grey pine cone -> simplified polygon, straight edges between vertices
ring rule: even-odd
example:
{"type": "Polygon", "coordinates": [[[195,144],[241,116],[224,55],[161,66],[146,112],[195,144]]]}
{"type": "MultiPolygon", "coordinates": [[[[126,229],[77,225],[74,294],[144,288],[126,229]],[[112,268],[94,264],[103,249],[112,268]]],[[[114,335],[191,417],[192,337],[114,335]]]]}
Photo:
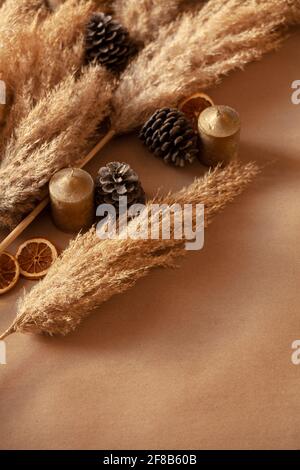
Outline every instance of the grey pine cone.
{"type": "Polygon", "coordinates": [[[175,108],[162,108],[155,112],[151,118],[144,125],[140,133],[140,138],[147,147],[157,156],[161,158],[166,162],[180,167],[184,167],[186,163],[192,163],[199,153],[198,137],[185,115],[175,108]]]}
{"type": "Polygon", "coordinates": [[[137,174],[127,163],[112,162],[107,164],[108,165],[99,169],[96,181],[96,205],[98,206],[102,204],[112,204],[118,210],[120,196],[121,197],[126,195],[128,206],[139,203],[145,203],[145,193],[142,187],[137,174]]]}
{"type": "Polygon", "coordinates": [[[87,26],[86,33],[86,58],[87,62],[91,62],[95,61],[105,66],[112,71],[121,71],[126,65],[129,59],[129,57],[133,55],[136,49],[129,36],[128,31],[110,16],[103,13],[95,13],[92,16],[87,26]]]}

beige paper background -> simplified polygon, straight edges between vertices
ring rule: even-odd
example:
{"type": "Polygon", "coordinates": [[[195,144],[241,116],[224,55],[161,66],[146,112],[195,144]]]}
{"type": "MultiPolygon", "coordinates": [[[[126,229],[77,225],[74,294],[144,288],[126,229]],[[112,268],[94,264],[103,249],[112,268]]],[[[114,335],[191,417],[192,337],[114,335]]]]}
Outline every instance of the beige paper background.
{"type": "MultiPolygon", "coordinates": [[[[252,449],[299,448],[300,405],[299,398],[300,368],[291,363],[291,343],[300,337],[300,293],[299,286],[300,264],[300,106],[291,105],[291,82],[300,78],[300,34],[296,33],[278,53],[270,55],[260,62],[232,75],[211,93],[216,102],[230,104],[241,112],[243,123],[241,159],[255,159],[262,163],[274,161],[244,195],[217,218],[206,234],[205,250],[189,254],[179,270],[157,270],[124,295],[114,298],[100,309],[74,334],[64,339],[15,335],[7,340],[8,364],[0,366],[0,449],[7,449],[252,449]]],[[[162,186],[164,190],[181,188],[204,170],[198,164],[182,171],[165,166],[145,151],[135,136],[119,138],[108,146],[93,165],[94,169],[111,160],[127,160],[139,173],[149,196],[162,186]]],[[[19,240],[35,236],[47,236],[63,249],[68,238],[52,227],[49,216],[45,213],[19,240]]],[[[15,302],[26,284],[22,281],[13,292],[0,299],[0,328],[6,328],[15,315],[15,302]]]]}

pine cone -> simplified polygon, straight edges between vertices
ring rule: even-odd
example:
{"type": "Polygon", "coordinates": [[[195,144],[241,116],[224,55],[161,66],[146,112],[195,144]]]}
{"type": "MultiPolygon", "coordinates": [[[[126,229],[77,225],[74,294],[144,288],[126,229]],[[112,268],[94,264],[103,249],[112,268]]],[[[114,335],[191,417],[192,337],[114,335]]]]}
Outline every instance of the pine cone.
{"type": "Polygon", "coordinates": [[[134,170],[126,163],[115,162],[107,163],[107,166],[100,168],[96,181],[96,203],[97,207],[102,204],[113,204],[118,212],[119,206],[119,198],[126,196],[127,198],[128,207],[134,204],[141,203],[141,204],[145,203],[145,194],[138,177],[134,170]]]}
{"type": "Polygon", "coordinates": [[[157,156],[163,159],[166,163],[170,163],[176,166],[184,167],[186,163],[192,163],[195,159],[199,152],[198,138],[196,133],[183,113],[176,109],[172,108],[164,108],[155,112],[153,116],[145,123],[140,133],[140,138],[149,149],[157,156]]]}
{"type": "Polygon", "coordinates": [[[86,35],[86,58],[88,63],[95,61],[105,66],[113,71],[121,71],[127,64],[129,57],[133,55],[135,51],[135,47],[130,39],[128,31],[110,16],[103,13],[94,13],[87,26],[86,35]]]}

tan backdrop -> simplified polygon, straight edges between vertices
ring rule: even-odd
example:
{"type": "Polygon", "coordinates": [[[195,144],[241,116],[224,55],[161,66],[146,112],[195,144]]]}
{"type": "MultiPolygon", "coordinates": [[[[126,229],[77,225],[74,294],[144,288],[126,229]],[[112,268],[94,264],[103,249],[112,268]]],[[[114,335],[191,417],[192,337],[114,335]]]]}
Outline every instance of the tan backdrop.
{"type": "MultiPolygon", "coordinates": [[[[205,248],[202,252],[189,254],[179,270],[157,270],[127,293],[108,302],[74,334],[64,340],[16,335],[7,340],[8,364],[0,366],[0,448],[5,449],[152,449],[299,448],[300,405],[299,400],[300,367],[291,363],[291,343],[300,337],[300,246],[299,242],[300,222],[300,107],[291,104],[291,82],[300,78],[300,34],[295,34],[279,52],[229,77],[211,93],[216,102],[232,105],[240,111],[243,122],[241,159],[256,159],[262,164],[273,161],[249,190],[220,216],[207,232],[205,248]]],[[[179,188],[204,171],[198,164],[182,171],[167,167],[146,152],[135,136],[118,139],[103,151],[93,166],[94,170],[110,160],[127,160],[139,173],[149,196],[159,185],[165,190],[179,188]]],[[[62,249],[69,238],[54,229],[46,213],[21,237],[47,236],[62,249]]],[[[15,302],[26,284],[22,281],[13,292],[0,299],[0,328],[5,329],[15,315],[15,302]]]]}

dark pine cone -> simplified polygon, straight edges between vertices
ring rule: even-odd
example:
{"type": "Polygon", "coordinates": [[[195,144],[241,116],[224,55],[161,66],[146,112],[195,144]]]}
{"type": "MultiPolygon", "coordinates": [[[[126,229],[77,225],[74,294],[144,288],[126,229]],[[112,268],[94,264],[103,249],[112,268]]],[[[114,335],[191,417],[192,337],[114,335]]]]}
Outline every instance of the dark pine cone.
{"type": "Polygon", "coordinates": [[[86,56],[87,62],[91,62],[95,61],[105,66],[113,71],[121,71],[127,64],[129,57],[133,55],[135,51],[135,47],[130,39],[128,31],[110,16],[103,13],[94,13],[87,26],[86,35],[86,56]]]}
{"type": "Polygon", "coordinates": [[[126,163],[114,162],[106,164],[108,165],[99,169],[96,181],[96,203],[97,207],[102,204],[112,204],[118,210],[119,198],[126,195],[127,199],[128,207],[134,204],[140,203],[141,204],[145,203],[145,194],[138,177],[134,170],[126,163]]]}
{"type": "Polygon", "coordinates": [[[149,119],[143,127],[140,133],[140,138],[149,149],[157,156],[163,159],[166,163],[170,163],[176,166],[184,167],[186,163],[192,163],[199,153],[198,138],[191,125],[183,113],[176,109],[170,108],[164,108],[155,112],[153,116],[149,119]]]}

